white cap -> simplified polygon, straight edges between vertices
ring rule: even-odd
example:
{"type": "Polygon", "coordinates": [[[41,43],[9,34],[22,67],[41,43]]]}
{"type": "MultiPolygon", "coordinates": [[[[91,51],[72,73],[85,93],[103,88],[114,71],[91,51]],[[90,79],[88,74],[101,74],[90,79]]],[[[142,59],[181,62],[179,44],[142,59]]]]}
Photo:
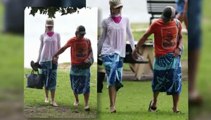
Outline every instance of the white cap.
{"type": "Polygon", "coordinates": [[[45,24],[46,28],[48,26],[54,26],[54,23],[53,19],[49,18],[46,20],[46,26],[45,24]]]}
{"type": "Polygon", "coordinates": [[[116,9],[116,8],[123,7],[123,3],[122,5],[121,0],[109,0],[109,2],[110,6],[116,9]]]}

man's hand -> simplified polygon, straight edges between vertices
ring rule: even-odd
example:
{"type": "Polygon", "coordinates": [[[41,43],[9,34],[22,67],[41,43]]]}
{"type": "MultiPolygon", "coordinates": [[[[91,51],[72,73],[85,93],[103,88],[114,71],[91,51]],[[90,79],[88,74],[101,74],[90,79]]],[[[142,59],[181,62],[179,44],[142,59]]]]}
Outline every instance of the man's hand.
{"type": "Polygon", "coordinates": [[[174,56],[176,56],[176,57],[180,55],[181,55],[181,49],[177,48],[176,48],[174,52],[174,56]]]}
{"type": "Polygon", "coordinates": [[[90,58],[86,58],[88,59],[85,59],[84,63],[88,63],[90,58]]]}

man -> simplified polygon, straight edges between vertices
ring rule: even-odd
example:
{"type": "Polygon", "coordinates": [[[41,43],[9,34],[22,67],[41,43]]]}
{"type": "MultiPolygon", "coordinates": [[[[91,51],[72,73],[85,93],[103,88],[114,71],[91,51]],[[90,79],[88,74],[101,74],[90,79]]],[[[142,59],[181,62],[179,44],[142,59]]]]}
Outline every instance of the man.
{"type": "Polygon", "coordinates": [[[84,38],[85,33],[85,27],[81,25],[77,27],[75,34],[76,36],[72,38],[55,54],[53,58],[54,62],[57,62],[58,56],[64,52],[67,48],[71,47],[71,66],[70,75],[71,87],[73,91],[74,97],[75,95],[75,100],[74,104],[75,108],[78,108],[79,102],[78,94],[83,94],[84,96],[85,108],[84,106],[85,111],[89,111],[90,110],[88,102],[89,101],[90,87],[90,66],[93,62],[93,55],[91,45],[91,43],[89,39],[84,38]],[[88,63],[88,67],[87,65],[88,63]]]}
{"type": "Polygon", "coordinates": [[[154,64],[153,70],[154,76],[152,83],[153,97],[152,101],[150,102],[148,110],[151,112],[156,111],[157,107],[157,98],[159,94],[159,92],[167,92],[168,95],[172,95],[173,99],[173,109],[172,107],[173,112],[177,113],[179,112],[178,107],[179,95],[181,91],[181,85],[182,87],[181,80],[181,64],[180,59],[183,46],[182,43],[182,35],[181,31],[182,27],[180,22],[176,19],[174,19],[175,15],[175,10],[172,6],[168,6],[164,8],[161,18],[153,22],[150,26],[148,30],[147,30],[139,41],[136,48],[133,52],[133,55],[134,59],[138,59],[138,51],[139,49],[144,43],[151,34],[154,34],[155,55],[154,64]]]}

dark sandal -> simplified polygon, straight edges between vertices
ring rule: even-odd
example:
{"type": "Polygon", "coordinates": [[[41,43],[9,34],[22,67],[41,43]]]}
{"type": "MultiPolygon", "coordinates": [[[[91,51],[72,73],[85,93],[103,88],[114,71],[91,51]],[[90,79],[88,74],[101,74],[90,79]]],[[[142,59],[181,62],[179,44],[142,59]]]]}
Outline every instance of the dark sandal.
{"type": "Polygon", "coordinates": [[[84,110],[88,112],[89,110],[90,112],[90,108],[89,107],[85,107],[84,110]]]}
{"type": "Polygon", "coordinates": [[[148,108],[149,113],[150,112],[156,112],[157,108],[158,107],[155,107],[151,106],[152,102],[151,100],[148,108]]]}

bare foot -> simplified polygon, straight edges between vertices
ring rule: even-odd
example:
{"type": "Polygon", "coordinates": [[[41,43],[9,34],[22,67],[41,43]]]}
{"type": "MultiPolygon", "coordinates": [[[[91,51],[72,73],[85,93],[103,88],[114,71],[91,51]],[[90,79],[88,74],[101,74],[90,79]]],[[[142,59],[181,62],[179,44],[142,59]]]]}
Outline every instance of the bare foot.
{"type": "Polygon", "coordinates": [[[110,112],[112,113],[116,113],[116,109],[113,105],[113,107],[110,107],[110,112]]]}
{"type": "Polygon", "coordinates": [[[193,91],[195,92],[190,92],[189,95],[189,104],[195,106],[201,106],[203,102],[203,99],[202,98],[197,91],[193,91]]]}

